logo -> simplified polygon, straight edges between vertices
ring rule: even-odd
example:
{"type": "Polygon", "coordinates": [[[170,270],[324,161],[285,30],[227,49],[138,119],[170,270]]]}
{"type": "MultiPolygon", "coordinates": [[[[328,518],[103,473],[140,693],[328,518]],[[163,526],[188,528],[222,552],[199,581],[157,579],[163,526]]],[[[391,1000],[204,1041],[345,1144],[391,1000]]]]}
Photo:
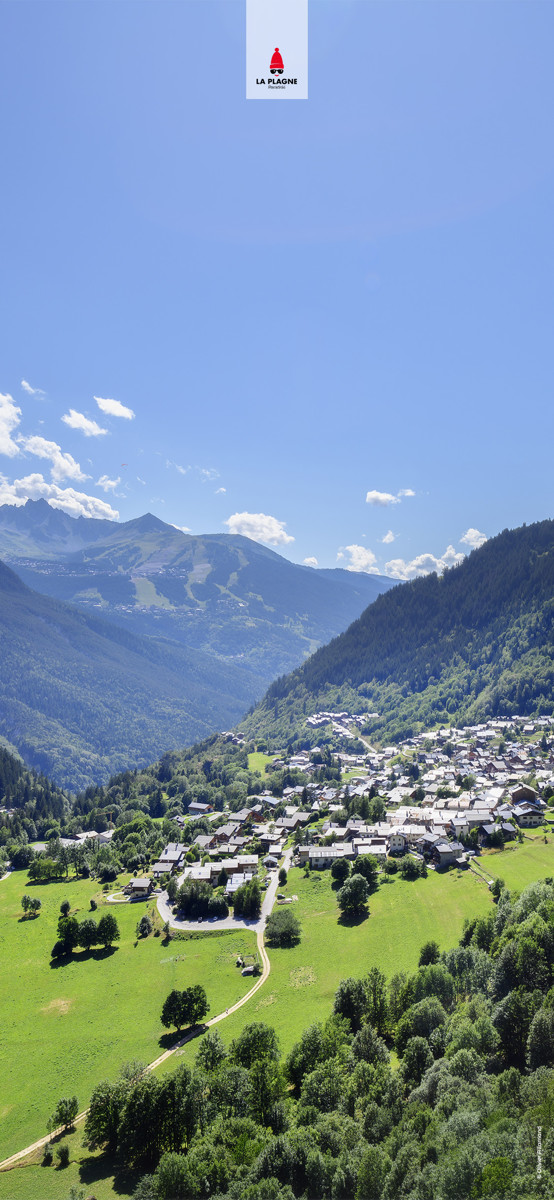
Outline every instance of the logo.
{"type": "Polygon", "coordinates": [[[276,47],[271,59],[270,70],[271,74],[283,74],[284,69],[283,60],[278,47],[276,47]]]}
{"type": "Polygon", "coordinates": [[[296,87],[299,79],[295,78],[280,77],[284,75],[284,65],[282,56],[278,47],[276,47],[271,58],[269,72],[267,79],[263,78],[256,78],[256,85],[265,87],[270,91],[284,91],[288,85],[296,87]]]}
{"type": "Polygon", "coordinates": [[[246,0],[246,99],[308,99],[308,0],[246,0]]]}

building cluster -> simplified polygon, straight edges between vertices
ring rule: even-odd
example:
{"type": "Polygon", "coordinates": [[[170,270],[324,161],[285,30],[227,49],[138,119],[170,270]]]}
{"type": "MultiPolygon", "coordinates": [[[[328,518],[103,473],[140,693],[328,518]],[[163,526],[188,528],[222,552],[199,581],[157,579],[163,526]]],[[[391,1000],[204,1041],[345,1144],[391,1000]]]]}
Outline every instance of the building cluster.
{"type": "MultiPolygon", "coordinates": [[[[298,859],[315,867],[330,866],[339,856],[354,859],[359,854],[382,856],[413,851],[438,866],[467,863],[466,840],[474,830],[472,840],[479,846],[515,839],[520,830],[541,826],[547,805],[540,791],[554,787],[554,749],[542,754],[537,735],[552,733],[554,723],[552,716],[530,720],[514,716],[460,729],[445,729],[415,736],[399,745],[370,750],[364,758],[365,773],[338,789],[306,787],[314,804],[327,804],[331,815],[316,835],[298,849],[298,859]],[[386,806],[385,818],[373,824],[355,819],[343,821],[333,819],[333,809],[343,810],[349,799],[368,795],[370,789],[384,798],[386,806]],[[532,776],[538,787],[523,781],[532,776]],[[411,775],[404,773],[410,759],[411,775]]],[[[350,714],[324,714],[328,723],[340,717],[345,726],[360,722],[350,714]]],[[[343,767],[357,767],[360,756],[340,754],[343,767]]]]}
{"type": "MultiPolygon", "coordinates": [[[[169,874],[216,884],[223,881],[227,897],[258,873],[260,857],[266,866],[276,866],[289,838],[294,837],[297,862],[316,868],[330,867],[338,859],[370,854],[383,858],[408,852],[419,855],[435,866],[465,866],[476,848],[515,839],[520,832],[543,824],[547,805],[543,793],[554,794],[554,750],[548,748],[554,728],[554,717],[532,719],[507,718],[460,729],[444,729],[412,737],[401,745],[368,750],[364,755],[341,755],[342,768],[347,770],[351,778],[340,785],[316,782],[318,747],[294,754],[286,760],[276,757],[272,766],[295,768],[303,773],[304,782],[285,789],[281,798],[264,791],[239,811],[214,812],[210,804],[193,801],[181,823],[200,817],[206,819],[210,829],[197,835],[192,844],[201,861],[189,862],[190,843],[169,843],[151,871],[154,882],[169,874]],[[378,820],[347,815],[353,798],[369,800],[377,795],[382,798],[378,820]],[[250,853],[254,838],[262,854],[250,853]]],[[[328,721],[338,719],[355,727],[363,718],[346,713],[324,715],[328,721]]]]}

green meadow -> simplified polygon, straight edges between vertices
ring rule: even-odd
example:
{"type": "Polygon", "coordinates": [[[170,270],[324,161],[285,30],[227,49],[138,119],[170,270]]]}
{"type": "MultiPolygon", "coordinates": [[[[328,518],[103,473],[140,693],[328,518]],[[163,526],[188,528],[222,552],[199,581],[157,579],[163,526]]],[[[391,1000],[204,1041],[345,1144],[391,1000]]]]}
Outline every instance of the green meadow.
{"type": "Polygon", "coordinates": [[[491,850],[483,853],[480,860],[483,868],[493,876],[502,878],[509,889],[520,891],[533,881],[554,875],[554,833],[549,827],[546,833],[529,832],[522,844],[515,843],[507,844],[502,850],[491,850]]]}
{"type": "MultiPolygon", "coordinates": [[[[49,966],[60,902],[67,897],[81,918],[88,910],[93,887],[89,881],[49,885],[38,890],[44,908],[36,920],[19,920],[26,876],[21,871],[0,884],[0,933],[3,962],[12,964],[0,981],[1,1156],[6,1156],[45,1134],[47,1118],[61,1094],[76,1094],[83,1109],[96,1082],[116,1075],[120,1064],[134,1057],[151,1062],[168,1042],[158,1016],[169,989],[200,981],[206,989],[213,1016],[230,1006],[251,987],[252,981],[241,976],[234,964],[236,951],[254,951],[254,935],[244,932],[171,941],[153,937],[135,946],[135,925],[145,905],[110,906],[120,924],[121,940],[113,954],[79,957],[64,967],[49,966]]],[[[465,918],[488,912],[493,904],[487,888],[470,871],[429,872],[428,877],[409,883],[394,875],[370,897],[369,916],[358,924],[342,925],[330,871],[309,873],[294,867],[284,889],[302,923],[302,940],[294,949],[270,949],[270,978],[247,1005],[217,1026],[227,1044],[251,1020],[274,1025],[285,1055],[308,1023],[328,1017],[339,980],[349,975],[360,975],[376,964],[387,975],[416,969],[421,944],[433,937],[444,950],[458,943],[465,918]]],[[[40,1166],[40,1155],[22,1167],[0,1174],[0,1200],[66,1200],[72,1185],[101,1200],[130,1196],[137,1179],[118,1172],[118,1164],[82,1148],[82,1125],[69,1139],[72,1160],[67,1170],[40,1166]]],[[[520,889],[533,880],[554,873],[554,842],[537,833],[519,845],[482,856],[486,871],[504,878],[509,887],[520,889]]],[[[193,1062],[200,1042],[196,1039],[165,1062],[159,1070],[171,1070],[180,1061],[193,1062]]]]}
{"type": "Polygon", "coordinates": [[[251,772],[259,771],[262,777],[265,775],[267,765],[272,762],[276,755],[272,754],[270,755],[260,752],[253,752],[248,755],[248,770],[251,772]]]}
{"type": "MultiPolygon", "coordinates": [[[[437,940],[441,949],[451,948],[459,941],[464,918],[488,911],[492,903],[488,889],[468,872],[440,874],[431,871],[427,878],[408,883],[394,876],[370,897],[368,918],[356,925],[342,925],[330,871],[312,871],[307,879],[302,868],[291,868],[284,894],[297,897],[293,907],[302,924],[301,942],[294,948],[269,950],[272,971],[266,984],[247,1006],[224,1022],[219,1030],[227,1043],[250,1020],[264,1021],[276,1028],[283,1052],[287,1053],[304,1028],[313,1021],[325,1019],[331,1012],[335,992],[340,980],[350,975],[360,975],[376,964],[388,977],[398,971],[413,971],[417,966],[420,947],[431,938],[437,940]]],[[[198,1048],[193,1043],[182,1051],[187,1061],[192,1061],[198,1048]]]]}
{"type": "Polygon", "coordinates": [[[167,1047],[167,1032],[159,1022],[162,1005],[170,990],[200,983],[205,987],[213,1015],[235,1002],[253,985],[251,979],[243,978],[235,966],[236,950],[255,951],[255,934],[246,931],[167,942],[161,935],[136,942],[135,927],[142,914],[153,907],[153,902],[102,905],[102,893],[97,893],[98,911],[91,915],[88,904],[96,886],[89,880],[39,886],[27,884],[26,872],[16,872],[0,883],[0,950],[3,967],[0,979],[0,1158],[6,1157],[46,1134],[46,1122],[60,1096],[77,1094],[80,1110],[86,1107],[93,1087],[99,1080],[116,1073],[120,1063],[136,1058],[149,1063],[167,1047]],[[107,909],[116,916],[122,937],[112,950],[77,951],[70,960],[51,960],[60,905],[67,898],[72,906],[72,916],[99,915],[107,909]],[[26,891],[41,898],[42,908],[38,918],[22,920],[21,897],[26,891]]]}

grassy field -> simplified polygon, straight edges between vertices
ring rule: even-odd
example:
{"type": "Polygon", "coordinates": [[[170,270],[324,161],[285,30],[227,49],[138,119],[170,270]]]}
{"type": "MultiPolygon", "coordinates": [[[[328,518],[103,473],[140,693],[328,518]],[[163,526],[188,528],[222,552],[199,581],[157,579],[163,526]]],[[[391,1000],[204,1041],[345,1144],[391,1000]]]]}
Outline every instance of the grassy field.
{"type": "Polygon", "coordinates": [[[252,772],[259,771],[263,779],[265,773],[267,764],[272,762],[276,755],[270,755],[260,752],[253,752],[248,755],[248,770],[252,772]]]}
{"type": "MultiPolygon", "coordinates": [[[[270,949],[271,973],[265,986],[249,1005],[220,1025],[220,1033],[227,1043],[251,1020],[265,1021],[277,1030],[283,1052],[287,1053],[307,1025],[330,1015],[335,991],[341,979],[350,975],[360,975],[375,964],[388,976],[399,970],[415,970],[421,945],[431,938],[437,940],[441,949],[449,948],[459,941],[464,918],[489,911],[492,901],[486,887],[468,872],[441,874],[430,872],[427,879],[408,883],[395,876],[370,898],[370,916],[358,926],[339,925],[339,912],[330,872],[314,872],[306,879],[301,868],[292,868],[284,893],[298,896],[293,909],[302,922],[302,941],[294,949],[270,949]]],[[[193,1062],[198,1045],[192,1044],[183,1049],[185,1061],[193,1062]]]]}
{"type": "MultiPolygon", "coordinates": [[[[166,944],[164,937],[151,937],[135,945],[135,925],[151,902],[106,906],[117,918],[122,936],[114,951],[77,952],[69,962],[54,966],[49,953],[55,941],[60,902],[67,898],[79,919],[86,915],[95,887],[89,880],[39,886],[27,885],[25,872],[15,872],[0,884],[0,950],[4,967],[0,979],[0,1158],[6,1157],[46,1133],[46,1122],[60,1096],[77,1094],[80,1110],[87,1104],[92,1089],[99,1080],[115,1073],[122,1062],[135,1058],[149,1062],[165,1049],[160,1014],[166,995],[174,988],[201,982],[206,989],[213,1016],[236,1001],[251,987],[251,980],[242,977],[235,965],[236,950],[254,951],[255,935],[247,931],[166,944]],[[22,920],[21,897],[25,891],[40,897],[43,907],[37,919],[22,920]]],[[[100,893],[97,917],[103,912],[100,893]]]]}
{"type": "MultiPolygon", "coordinates": [[[[54,970],[49,965],[60,901],[67,896],[85,914],[92,891],[91,882],[50,885],[39,890],[44,910],[36,921],[19,921],[25,875],[19,873],[0,884],[0,934],[4,961],[14,962],[13,971],[0,982],[1,1041],[0,1045],[2,1157],[44,1134],[46,1119],[60,1095],[76,1093],[82,1108],[100,1078],[116,1076],[119,1065],[130,1058],[153,1059],[160,1051],[160,1008],[171,987],[202,981],[210,998],[212,1015],[227,1007],[252,985],[236,971],[233,959],[240,942],[245,952],[254,948],[254,935],[233,933],[223,938],[203,937],[166,946],[159,937],[134,946],[134,930],[143,905],[114,907],[123,934],[118,949],[102,962],[92,957],[54,970]]],[[[408,883],[395,876],[370,898],[370,916],[356,926],[341,926],[330,872],[312,872],[308,879],[300,869],[291,869],[286,889],[303,924],[301,944],[289,950],[270,950],[271,974],[266,984],[248,1005],[218,1026],[226,1044],[250,1021],[263,1021],[275,1027],[285,1054],[309,1023],[328,1017],[339,980],[349,975],[359,975],[375,964],[387,974],[415,969],[421,944],[433,937],[443,950],[457,944],[465,918],[490,911],[492,901],[487,889],[469,872],[430,873],[426,879],[408,883]]],[[[82,1129],[70,1138],[72,1162],[67,1170],[30,1165],[0,1175],[0,1200],[67,1200],[72,1184],[101,1200],[130,1196],[136,1181],[117,1172],[117,1165],[81,1148],[82,1129]]],[[[483,864],[492,875],[502,875],[509,887],[522,888],[533,880],[554,873],[554,839],[545,845],[543,835],[534,835],[522,844],[483,856],[483,864]]],[[[193,1062],[200,1041],[194,1041],[165,1063],[162,1070],[171,1070],[179,1061],[193,1062]]]]}
{"type": "Polygon", "coordinates": [[[481,854],[481,861],[485,870],[493,876],[502,878],[510,889],[521,890],[535,880],[554,875],[554,832],[548,830],[546,843],[545,834],[531,831],[522,844],[515,843],[506,845],[503,850],[491,850],[481,854]]]}

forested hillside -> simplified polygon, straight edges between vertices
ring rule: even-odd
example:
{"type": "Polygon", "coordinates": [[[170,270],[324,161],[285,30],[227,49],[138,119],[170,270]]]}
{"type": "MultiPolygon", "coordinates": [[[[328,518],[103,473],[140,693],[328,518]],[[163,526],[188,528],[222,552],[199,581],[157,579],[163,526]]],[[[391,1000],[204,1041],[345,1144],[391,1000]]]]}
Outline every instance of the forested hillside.
{"type": "Polygon", "coordinates": [[[30,591],[10,569],[0,563],[0,733],[22,756],[26,762],[73,792],[108,779],[115,771],[148,764],[166,750],[183,746],[221,726],[233,724],[241,715],[251,695],[251,679],[236,667],[216,661],[201,652],[151,638],[141,638],[106,621],[30,591]]]}
{"type": "Polygon", "coordinates": [[[376,966],[364,977],[343,979],[335,995],[334,1010],[325,1022],[309,1024],[287,1058],[282,1058],[274,1029],[255,1019],[228,1046],[216,1028],[203,1036],[194,1071],[182,1064],[173,1074],[159,1077],[137,1071],[101,1084],[93,1094],[84,1133],[89,1145],[118,1151],[126,1165],[147,1172],[133,1194],[135,1200],[380,1200],[530,1200],[551,1196],[554,1162],[552,1107],[554,1100],[554,886],[550,881],[532,884],[519,898],[500,887],[489,914],[467,924],[459,946],[441,954],[433,941],[420,948],[420,966],[413,975],[395,974],[389,981],[376,966]]]}
{"type": "Polygon", "coordinates": [[[554,708],[554,522],[546,521],[499,534],[441,577],[430,575],[397,587],[377,599],[346,632],[321,649],[291,675],[277,680],[242,727],[249,736],[270,736],[281,741],[310,736],[303,718],[321,709],[349,708],[354,712],[377,711],[380,716],[366,727],[376,738],[398,739],[439,722],[470,723],[499,714],[551,713],[554,708]]]}

